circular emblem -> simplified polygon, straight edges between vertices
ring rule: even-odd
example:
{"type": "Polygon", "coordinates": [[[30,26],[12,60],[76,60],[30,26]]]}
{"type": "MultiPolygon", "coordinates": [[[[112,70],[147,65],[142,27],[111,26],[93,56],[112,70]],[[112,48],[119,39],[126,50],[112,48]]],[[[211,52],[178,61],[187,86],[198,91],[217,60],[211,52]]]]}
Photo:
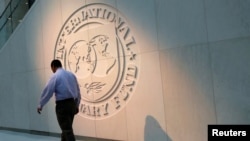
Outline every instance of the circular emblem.
{"type": "Polygon", "coordinates": [[[93,4],[86,5],[76,10],[66,21],[62,27],[57,39],[55,47],[54,58],[61,60],[65,69],[72,72],[76,75],[80,86],[81,96],[81,101],[79,109],[79,115],[86,118],[93,119],[103,119],[112,116],[120,111],[126,104],[133,95],[138,77],[138,68],[139,58],[137,55],[138,52],[136,38],[135,38],[130,26],[124,16],[115,8],[105,4],[95,3],[93,4]]]}

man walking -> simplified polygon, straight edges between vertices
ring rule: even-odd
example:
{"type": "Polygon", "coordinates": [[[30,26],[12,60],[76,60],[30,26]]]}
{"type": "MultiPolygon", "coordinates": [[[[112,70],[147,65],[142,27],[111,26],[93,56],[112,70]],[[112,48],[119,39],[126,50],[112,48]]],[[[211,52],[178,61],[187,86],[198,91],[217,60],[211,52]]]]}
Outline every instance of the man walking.
{"type": "Polygon", "coordinates": [[[53,60],[51,63],[51,69],[54,74],[53,74],[43,90],[41,95],[40,102],[37,108],[37,112],[40,114],[44,105],[49,101],[51,97],[55,94],[56,104],[56,114],[58,122],[59,125],[62,131],[61,137],[61,141],[75,141],[75,138],[72,126],[73,124],[74,116],[79,112],[78,107],[80,103],[81,96],[79,86],[76,78],[74,74],[70,72],[63,69],[60,60],[53,60]]]}

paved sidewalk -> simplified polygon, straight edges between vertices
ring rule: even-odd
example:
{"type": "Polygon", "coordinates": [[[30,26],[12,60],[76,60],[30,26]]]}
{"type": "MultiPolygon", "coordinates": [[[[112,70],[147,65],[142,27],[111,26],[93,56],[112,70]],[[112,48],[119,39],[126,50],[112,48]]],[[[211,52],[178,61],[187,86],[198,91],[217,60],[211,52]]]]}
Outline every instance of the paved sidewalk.
{"type": "MultiPolygon", "coordinates": [[[[61,141],[61,139],[59,137],[55,136],[49,136],[36,134],[21,132],[9,130],[0,129],[0,141],[61,141]]],[[[102,139],[87,137],[78,137],[78,140],[75,141],[116,141],[114,140],[102,139]]]]}
{"type": "Polygon", "coordinates": [[[61,138],[48,136],[38,135],[26,133],[16,132],[14,131],[0,130],[0,141],[60,141],[60,139],[61,138]]]}

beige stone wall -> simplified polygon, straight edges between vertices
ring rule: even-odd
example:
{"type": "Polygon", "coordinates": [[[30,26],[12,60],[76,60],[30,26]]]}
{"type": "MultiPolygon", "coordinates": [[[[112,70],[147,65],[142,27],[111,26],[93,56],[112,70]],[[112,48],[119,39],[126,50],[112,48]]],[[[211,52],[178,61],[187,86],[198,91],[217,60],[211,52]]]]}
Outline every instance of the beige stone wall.
{"type": "Polygon", "coordinates": [[[50,69],[50,61],[55,57],[64,61],[65,68],[76,73],[82,86],[81,88],[83,97],[80,114],[75,117],[74,128],[76,135],[128,141],[150,141],[154,140],[175,141],[207,141],[207,124],[249,124],[249,96],[250,64],[248,63],[250,50],[249,5],[250,3],[246,0],[237,1],[233,0],[193,0],[189,1],[173,0],[128,0],[124,1],[116,0],[67,0],[42,0],[35,3],[24,19],[22,25],[18,27],[6,44],[0,51],[0,69],[0,89],[1,93],[0,106],[0,126],[4,127],[60,133],[54,111],[55,103],[53,97],[43,110],[42,115],[36,114],[36,108],[41,91],[52,73],[50,69]],[[81,61],[79,67],[73,65],[78,57],[82,58],[89,55],[92,59],[91,64],[81,61]],[[99,14],[87,10],[99,8],[99,14]],[[92,82],[100,82],[98,87],[93,88],[92,82]],[[82,16],[83,12],[89,16],[82,16]]]}

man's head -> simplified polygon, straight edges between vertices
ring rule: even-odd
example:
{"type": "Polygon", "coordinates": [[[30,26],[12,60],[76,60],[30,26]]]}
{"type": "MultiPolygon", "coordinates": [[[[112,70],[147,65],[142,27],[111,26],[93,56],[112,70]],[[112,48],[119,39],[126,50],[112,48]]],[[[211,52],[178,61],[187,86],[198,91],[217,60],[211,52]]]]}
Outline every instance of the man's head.
{"type": "Polygon", "coordinates": [[[52,60],[51,65],[51,69],[53,73],[55,73],[57,69],[62,67],[62,65],[60,61],[61,60],[54,59],[56,60],[52,60]]]}

